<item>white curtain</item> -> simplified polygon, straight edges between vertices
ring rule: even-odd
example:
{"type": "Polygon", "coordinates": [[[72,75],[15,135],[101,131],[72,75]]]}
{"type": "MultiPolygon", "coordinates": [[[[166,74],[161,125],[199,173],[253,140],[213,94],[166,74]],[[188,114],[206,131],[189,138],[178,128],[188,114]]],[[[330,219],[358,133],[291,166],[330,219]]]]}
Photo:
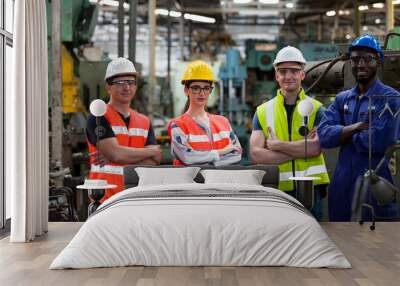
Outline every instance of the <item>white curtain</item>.
{"type": "Polygon", "coordinates": [[[13,50],[14,64],[12,79],[12,94],[6,97],[6,115],[5,119],[6,131],[6,154],[5,158],[6,174],[6,186],[11,192],[11,233],[10,242],[28,242],[48,231],[48,156],[49,152],[48,135],[48,60],[47,43],[46,0],[19,0],[15,2],[14,29],[14,46],[13,50]]]}

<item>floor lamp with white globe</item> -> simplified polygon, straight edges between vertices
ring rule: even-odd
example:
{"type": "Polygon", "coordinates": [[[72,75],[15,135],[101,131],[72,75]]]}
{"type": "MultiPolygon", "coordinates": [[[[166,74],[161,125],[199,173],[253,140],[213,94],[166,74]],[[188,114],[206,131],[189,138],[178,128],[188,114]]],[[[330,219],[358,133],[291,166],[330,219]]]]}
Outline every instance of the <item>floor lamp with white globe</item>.
{"type": "MultiPolygon", "coordinates": [[[[96,210],[100,205],[100,200],[105,196],[105,189],[116,188],[116,185],[112,185],[108,184],[106,180],[85,179],[84,185],[77,186],[78,189],[88,189],[88,194],[92,201],[88,207],[88,214],[89,216],[96,211],[96,210]]],[[[107,107],[104,101],[99,99],[95,99],[97,100],[92,101],[89,109],[91,113],[96,119],[96,130],[95,128],[96,138],[97,160],[99,162],[100,150],[99,141],[100,135],[100,131],[99,118],[105,114],[107,107]]]]}

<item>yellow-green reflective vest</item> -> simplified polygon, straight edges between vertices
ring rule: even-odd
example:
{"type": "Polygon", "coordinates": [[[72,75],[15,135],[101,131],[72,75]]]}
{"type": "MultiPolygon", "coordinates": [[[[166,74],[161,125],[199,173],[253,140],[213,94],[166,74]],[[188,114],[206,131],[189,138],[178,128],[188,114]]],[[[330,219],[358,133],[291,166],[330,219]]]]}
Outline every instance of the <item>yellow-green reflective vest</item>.
{"type": "MultiPolygon", "coordinates": [[[[280,92],[280,90],[277,91],[277,95],[272,99],[259,106],[258,107],[256,112],[265,137],[268,139],[269,136],[268,127],[270,127],[278,139],[286,141],[291,141],[304,140],[304,136],[299,134],[299,129],[302,125],[302,118],[298,111],[298,103],[302,100],[307,99],[312,102],[314,110],[308,121],[308,127],[310,131],[313,127],[316,113],[322,104],[320,102],[305,95],[303,88],[299,95],[299,99],[296,104],[292,117],[291,136],[289,137],[287,114],[284,105],[284,98],[280,92]]],[[[307,162],[303,159],[295,159],[293,165],[293,160],[279,165],[280,177],[279,189],[283,191],[289,191],[294,190],[294,183],[288,178],[294,176],[312,176],[319,177],[319,180],[314,181],[314,185],[329,184],[329,178],[322,153],[318,157],[307,158],[307,162]]]]}

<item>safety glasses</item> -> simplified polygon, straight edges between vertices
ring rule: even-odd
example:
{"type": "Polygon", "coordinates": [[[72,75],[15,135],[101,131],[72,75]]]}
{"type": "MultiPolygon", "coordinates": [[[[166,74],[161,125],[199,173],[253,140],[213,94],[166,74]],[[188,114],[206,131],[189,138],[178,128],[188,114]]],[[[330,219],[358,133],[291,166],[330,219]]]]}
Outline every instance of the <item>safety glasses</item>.
{"type": "Polygon", "coordinates": [[[276,71],[280,76],[284,76],[288,75],[299,76],[302,70],[303,69],[295,68],[278,68],[276,71]]]}
{"type": "Polygon", "coordinates": [[[136,86],[137,83],[136,80],[115,80],[110,83],[110,85],[114,85],[118,87],[125,87],[123,86],[128,85],[130,87],[136,86]]]}
{"type": "Polygon", "coordinates": [[[207,86],[203,87],[195,85],[191,86],[189,88],[192,92],[194,94],[200,94],[202,92],[205,94],[210,94],[212,92],[213,88],[212,86],[207,86]]]}
{"type": "Polygon", "coordinates": [[[363,56],[351,56],[350,59],[351,65],[355,66],[356,65],[360,64],[362,62],[366,64],[375,63],[377,60],[377,58],[371,55],[365,55],[363,56]]]}

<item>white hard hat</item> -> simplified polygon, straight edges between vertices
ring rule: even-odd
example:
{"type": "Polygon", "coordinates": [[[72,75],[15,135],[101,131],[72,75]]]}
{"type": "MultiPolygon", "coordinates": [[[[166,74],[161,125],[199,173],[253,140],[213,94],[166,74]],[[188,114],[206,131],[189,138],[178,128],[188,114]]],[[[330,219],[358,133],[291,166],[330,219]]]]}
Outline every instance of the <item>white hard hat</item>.
{"type": "Polygon", "coordinates": [[[125,58],[120,57],[118,58],[113,60],[108,64],[106,72],[105,79],[106,80],[112,77],[114,77],[118,75],[132,75],[137,76],[137,73],[135,68],[132,62],[129,60],[125,58]]]}
{"type": "Polygon", "coordinates": [[[287,46],[283,48],[278,52],[273,64],[275,67],[279,64],[285,62],[297,62],[302,64],[306,64],[306,60],[304,59],[303,55],[300,50],[294,47],[290,46],[287,46]]]}

